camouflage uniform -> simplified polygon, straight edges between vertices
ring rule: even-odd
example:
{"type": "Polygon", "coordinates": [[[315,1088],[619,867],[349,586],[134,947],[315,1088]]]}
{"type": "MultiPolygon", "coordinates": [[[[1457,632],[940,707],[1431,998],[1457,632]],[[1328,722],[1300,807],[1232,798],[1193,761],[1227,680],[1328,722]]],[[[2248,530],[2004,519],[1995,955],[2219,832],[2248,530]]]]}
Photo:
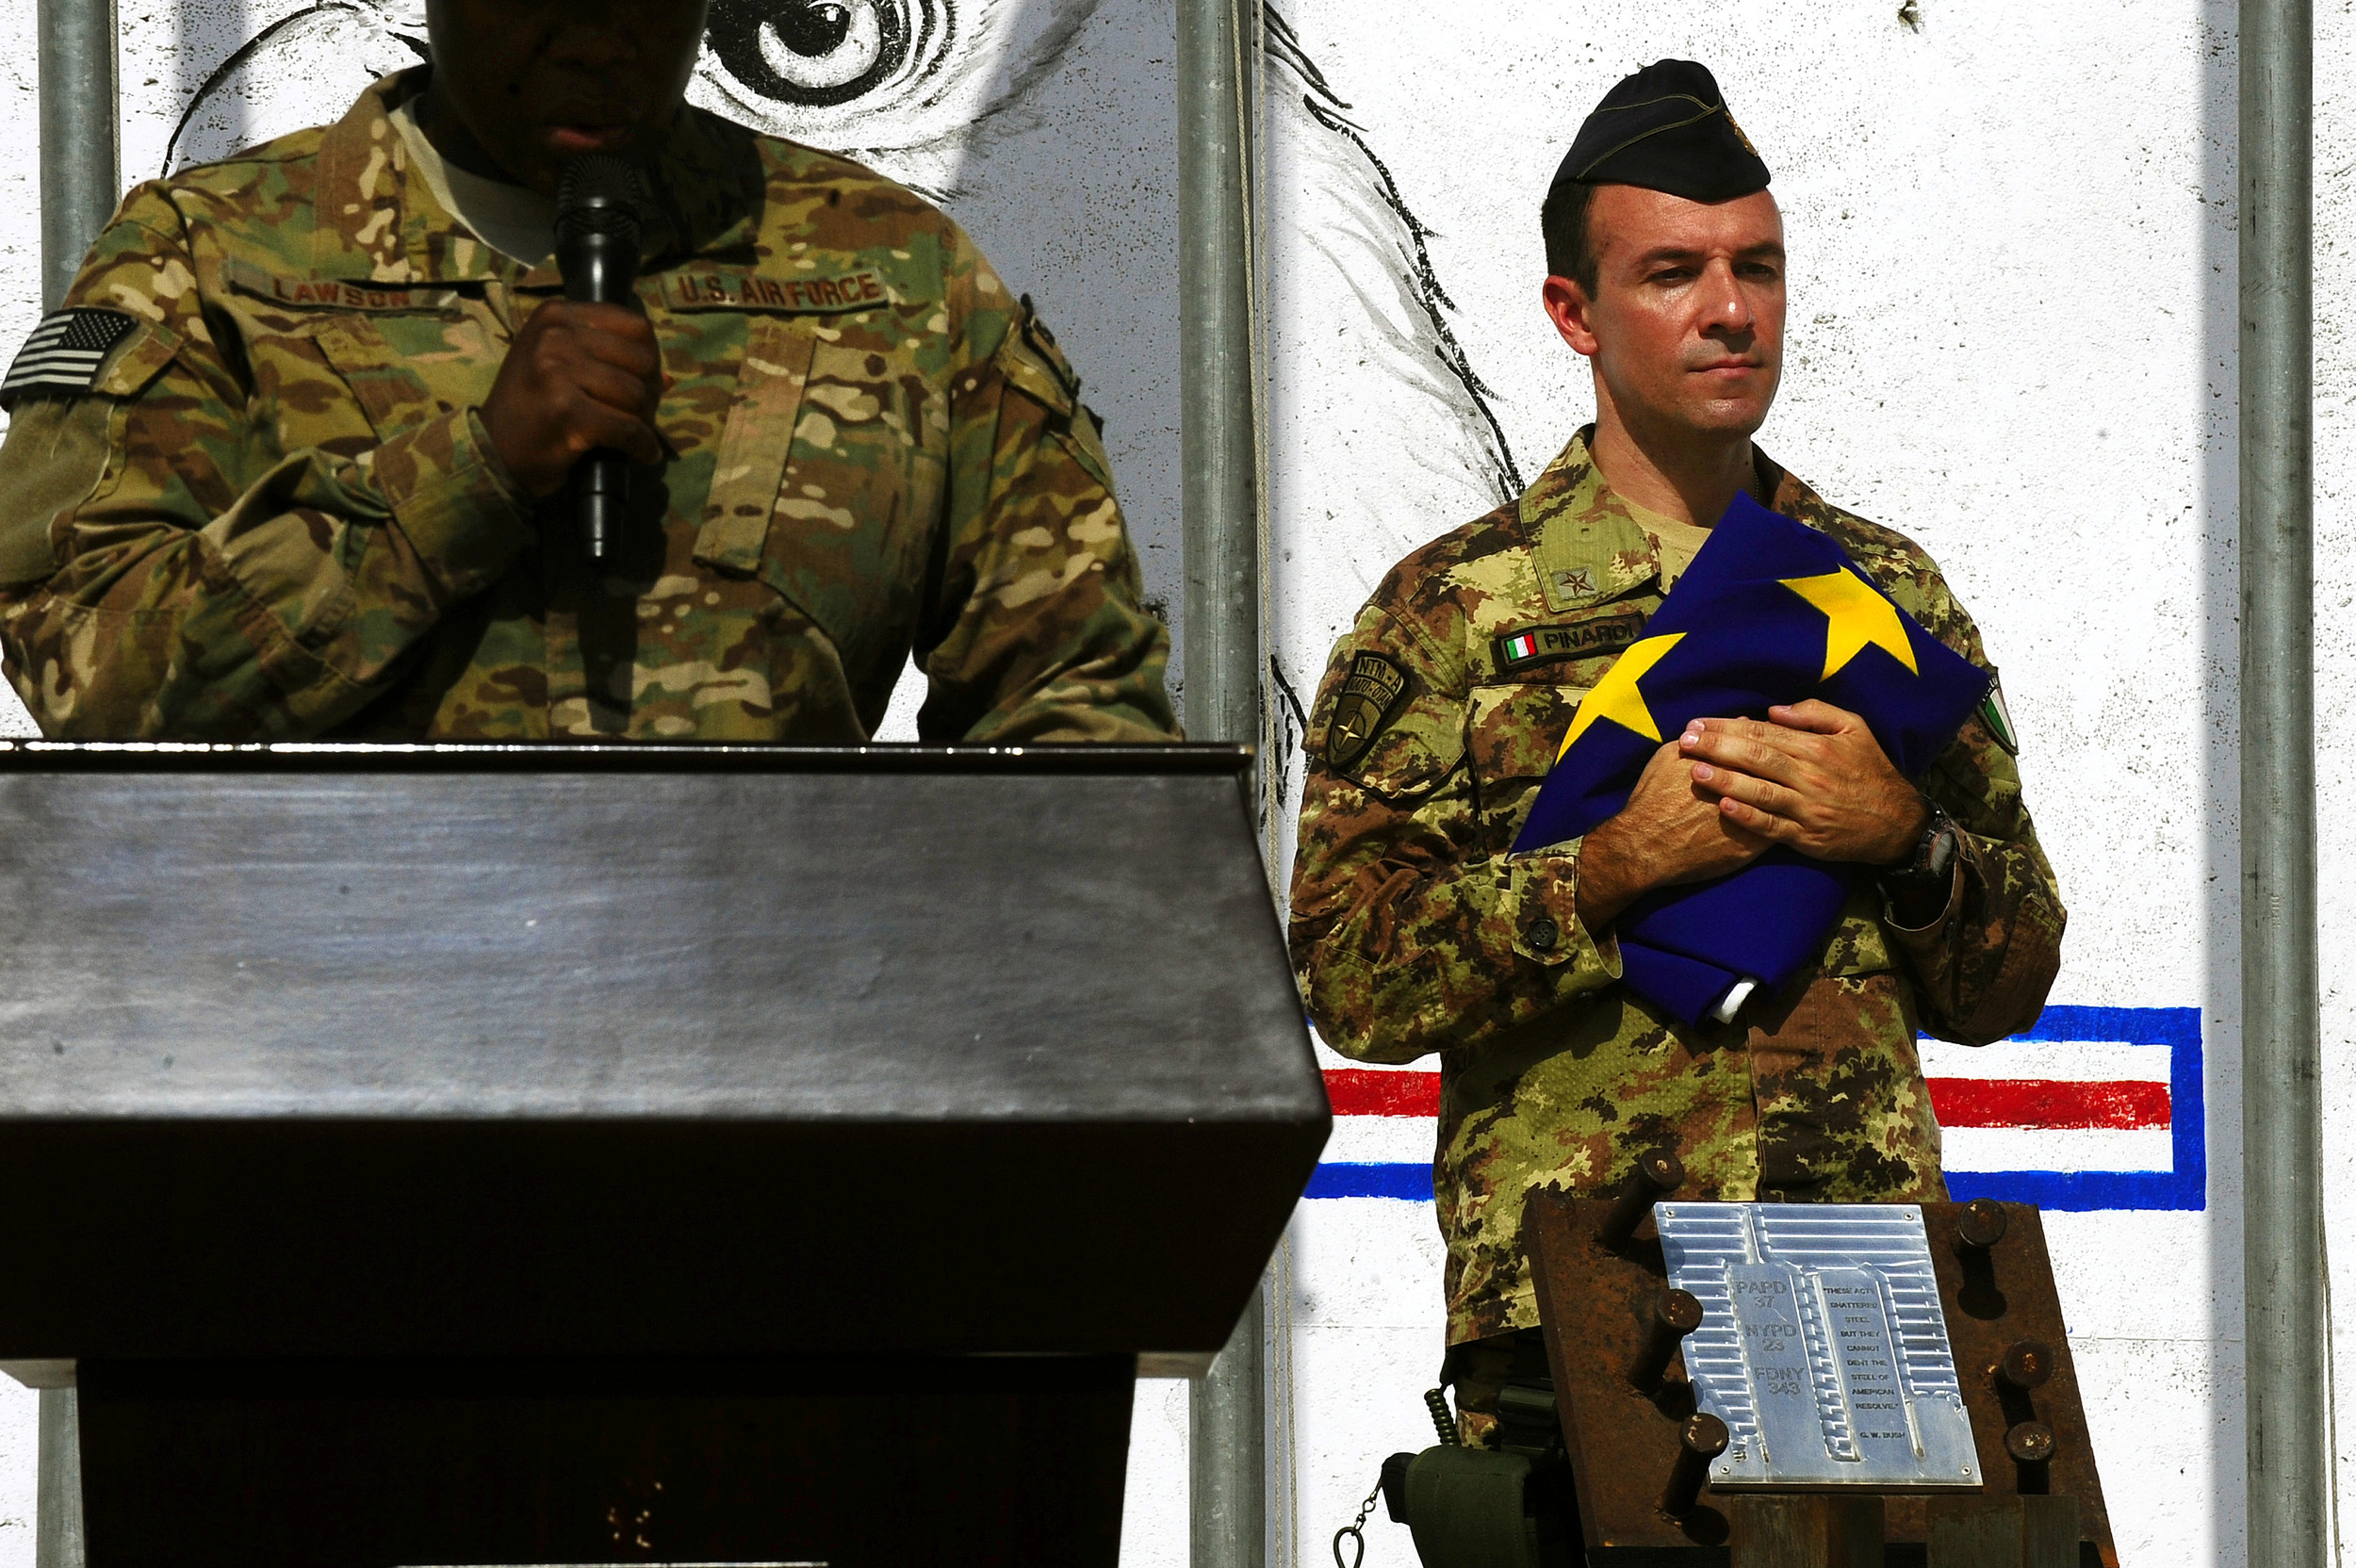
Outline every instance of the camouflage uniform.
{"type": "Polygon", "coordinates": [[[516,325],[561,284],[552,264],[526,269],[475,239],[435,202],[387,114],[423,85],[415,71],[375,85],[341,122],[134,190],[95,247],[65,303],[124,313],[130,329],[81,393],[19,400],[0,460],[0,625],[10,679],[49,735],[100,738],[625,738],[859,743],[875,730],[912,647],[929,678],[924,736],[997,742],[1167,739],[1166,630],[1147,612],[1098,431],[1051,335],[1005,288],[957,226],[908,191],[857,165],[683,108],[663,148],[638,287],[669,378],[656,423],[673,456],[634,477],[631,529],[622,558],[599,575],[586,567],[564,501],[536,509],[493,451],[479,414],[516,325]]]}
{"type": "MultiPolygon", "coordinates": [[[[1957,891],[1927,928],[1901,929],[1870,882],[1853,897],[1815,970],[1747,1007],[1736,1026],[1683,1027],[1620,985],[1616,940],[1593,939],[1577,915],[1578,841],[1518,856],[1508,852],[1578,705],[1661,602],[1661,547],[1595,474],[1582,432],[1520,499],[1412,553],[1385,578],[1334,652],[1314,710],[1289,927],[1293,959],[1313,1017],[1329,1044],[1357,1059],[1401,1064],[1438,1052],[1444,1087],[1434,1172],[1452,1346],[1537,1326],[1520,1231],[1525,1194],[1538,1186],[1603,1196],[1644,1150],[1673,1144],[1689,1170],[1688,1195],[1728,1200],[1922,1200],[1944,1197],[1939,1135],[1915,1048],[1917,1029],[1979,1045],[2033,1022],[2056,969],[2065,911],[2025,811],[2014,760],[1987,719],[1975,716],[1920,784],[1961,828],[1957,891]],[[1334,735],[1336,710],[1375,739],[1334,735]]],[[[1900,535],[1838,510],[1760,458],[1760,479],[1775,509],[1827,533],[1935,637],[1987,668],[1978,634],[1925,554],[1900,535]]]]}

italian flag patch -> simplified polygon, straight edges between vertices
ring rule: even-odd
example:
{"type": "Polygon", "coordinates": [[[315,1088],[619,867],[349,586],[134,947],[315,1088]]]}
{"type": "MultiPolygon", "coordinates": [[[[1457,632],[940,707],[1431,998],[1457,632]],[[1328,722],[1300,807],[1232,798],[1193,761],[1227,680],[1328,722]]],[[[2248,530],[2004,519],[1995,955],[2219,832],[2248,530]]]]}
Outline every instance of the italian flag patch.
{"type": "Polygon", "coordinates": [[[1504,639],[1501,645],[1508,661],[1515,661],[1531,657],[1537,650],[1537,642],[1533,633],[1526,633],[1504,639]]]}
{"type": "Polygon", "coordinates": [[[2003,750],[2009,755],[2018,755],[2018,743],[2000,685],[1992,679],[1979,710],[1980,716],[2003,750]]]}

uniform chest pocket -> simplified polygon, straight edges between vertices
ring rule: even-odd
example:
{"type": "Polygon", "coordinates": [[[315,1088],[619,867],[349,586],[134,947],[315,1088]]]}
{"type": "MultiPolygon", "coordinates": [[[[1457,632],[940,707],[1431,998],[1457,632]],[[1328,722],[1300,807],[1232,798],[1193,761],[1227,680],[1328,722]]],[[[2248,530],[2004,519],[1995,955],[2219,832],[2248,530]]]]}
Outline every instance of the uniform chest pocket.
{"type": "Polygon", "coordinates": [[[1578,707],[1589,689],[1582,686],[1530,681],[1480,685],[1472,689],[1467,719],[1467,747],[1478,774],[1484,784],[1535,783],[1550,770],[1578,707]]]}
{"type": "Polygon", "coordinates": [[[1484,840],[1494,841],[1492,848],[1502,848],[1517,830],[1556,756],[1579,705],[1587,693],[1586,687],[1534,680],[1486,684],[1473,687],[1466,713],[1466,748],[1473,769],[1484,840]]]}
{"type": "Polygon", "coordinates": [[[355,314],[317,316],[263,323],[244,340],[256,406],[274,424],[282,451],[314,448],[352,457],[461,407],[482,400],[499,356],[471,324],[432,313],[380,320],[355,314]],[[435,387],[417,367],[426,362],[456,363],[462,357],[452,334],[474,338],[472,362],[482,372],[452,378],[467,384],[435,387]]]}
{"type": "Polygon", "coordinates": [[[821,317],[765,313],[749,318],[737,391],[721,437],[694,552],[698,563],[728,574],[758,578],[796,608],[830,639],[855,683],[870,666],[892,662],[903,655],[915,616],[926,529],[938,487],[925,484],[927,464],[903,386],[892,375],[892,362],[821,317]]]}

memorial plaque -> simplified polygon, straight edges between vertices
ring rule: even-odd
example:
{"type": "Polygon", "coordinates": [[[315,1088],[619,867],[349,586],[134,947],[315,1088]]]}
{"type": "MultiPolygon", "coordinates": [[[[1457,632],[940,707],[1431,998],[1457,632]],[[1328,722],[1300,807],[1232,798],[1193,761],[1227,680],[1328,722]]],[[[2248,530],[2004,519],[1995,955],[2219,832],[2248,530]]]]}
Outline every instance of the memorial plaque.
{"type": "MultiPolygon", "coordinates": [[[[1859,1348],[1825,1366],[1830,1388],[1851,1390],[1852,1432],[1862,1454],[1887,1440],[1873,1388],[1907,1389],[1896,1413],[1921,1419],[1937,1399],[1935,1352],[1945,1344],[1976,1451],[1964,1456],[1983,1488],[1906,1480],[1873,1486],[1711,1477],[1706,1460],[1682,1441],[1701,1400],[1693,1374],[1710,1350],[1720,1386],[1751,1397],[1740,1340],[1661,1342],[1673,1282],[1660,1231],[1663,1209],[1706,1217],[1704,1205],[1681,1203],[1670,1184],[1628,1222],[1622,1195],[1530,1194],[1527,1225],[1533,1283],[1577,1487],[1579,1520],[1590,1568],[1725,1568],[1750,1500],[1813,1493],[1846,1508],[1880,1506],[1890,1561],[1921,1564],[1934,1512],[2016,1501],[2026,1511],[2074,1505],[2083,1568],[2119,1568],[2038,1211],[2027,1204],[1926,1202],[1919,1223],[1841,1252],[1771,1217],[1754,1260],[1736,1237],[1704,1237],[1725,1265],[1788,1264],[1817,1278],[1834,1342],[1859,1348]],[[1923,1231],[1932,1272],[1921,1273],[1923,1231]],[[1877,1295],[1893,1310],[1871,1310],[1877,1295]]],[[[1808,1323],[1798,1308],[1818,1298],[1793,1292],[1792,1315],[1779,1317],[1772,1301],[1751,1310],[1757,1321],[1808,1323]]],[[[1698,1298],[1680,1291],[1679,1325],[1708,1319],[1698,1298]]],[[[1797,1222],[1838,1221],[1850,1205],[1798,1210],[1797,1222]]],[[[1820,1419],[1809,1437],[1845,1472],[1867,1462],[1834,1461],[1820,1419]]],[[[1730,1322],[1732,1293],[1723,1285],[1705,1294],[1730,1322]]],[[[1817,1400],[1817,1368],[1808,1367],[1808,1400],[1817,1400]]],[[[1708,1426],[1733,1435],[1714,1406],[1708,1426]]]]}
{"type": "Polygon", "coordinates": [[[1710,1469],[1710,1485],[1719,1490],[1866,1487],[1887,1491],[1977,1491],[1983,1483],[1919,1206],[1673,1202],[1653,1211],[1670,1282],[1703,1303],[1704,1322],[1685,1342],[1682,1354],[1700,1407],[1726,1421],[1731,1441],[1710,1469]]]}

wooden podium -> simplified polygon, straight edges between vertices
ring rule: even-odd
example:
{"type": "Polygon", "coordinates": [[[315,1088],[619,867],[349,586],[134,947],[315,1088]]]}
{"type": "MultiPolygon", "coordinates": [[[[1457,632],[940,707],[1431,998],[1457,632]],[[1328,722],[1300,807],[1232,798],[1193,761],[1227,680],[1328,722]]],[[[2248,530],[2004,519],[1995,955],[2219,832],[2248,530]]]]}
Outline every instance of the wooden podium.
{"type": "Polygon", "coordinates": [[[1114,1563],[1132,1382],[1139,1354],[1205,1357],[1224,1342],[1313,1168],[1330,1121],[1252,832],[1242,748],[138,747],[17,743],[0,751],[0,1180],[11,1196],[0,1360],[75,1368],[90,1568],[597,1562],[1114,1563]]]}

